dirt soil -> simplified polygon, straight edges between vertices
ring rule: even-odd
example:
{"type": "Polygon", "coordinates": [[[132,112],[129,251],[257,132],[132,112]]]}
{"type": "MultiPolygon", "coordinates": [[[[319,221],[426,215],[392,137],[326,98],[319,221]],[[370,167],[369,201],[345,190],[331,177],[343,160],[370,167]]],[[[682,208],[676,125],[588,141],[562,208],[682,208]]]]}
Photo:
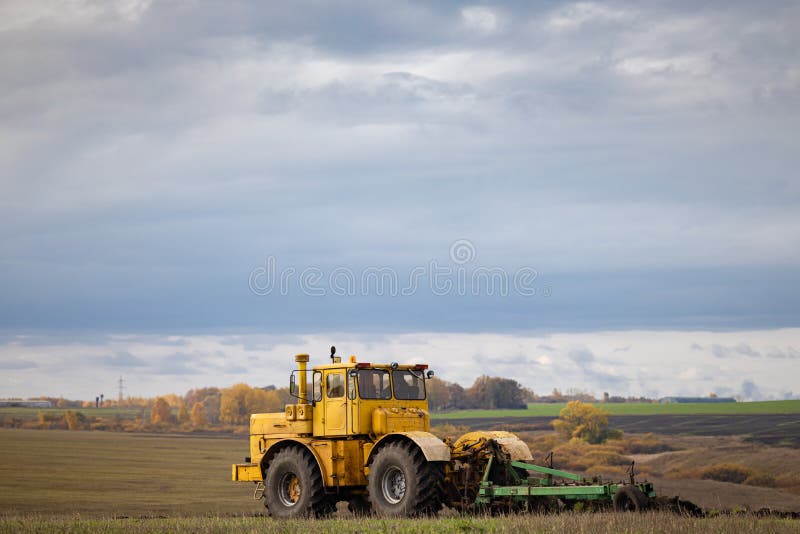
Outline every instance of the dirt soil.
{"type": "Polygon", "coordinates": [[[773,488],[756,487],[710,480],[666,479],[653,479],[657,491],[660,495],[671,496],[677,496],[684,500],[688,500],[706,510],[724,510],[745,509],[756,511],[765,508],[780,511],[800,511],[800,496],[780,491],[773,488]]]}
{"type": "MultiPolygon", "coordinates": [[[[750,441],[763,444],[800,448],[800,416],[793,414],[762,414],[758,415],[625,415],[609,417],[610,425],[627,433],[651,433],[667,435],[727,436],[743,436],[750,441]]],[[[470,418],[437,421],[434,416],[433,425],[446,423],[458,426],[466,426],[472,429],[499,429],[520,430],[552,430],[551,422],[555,417],[543,416],[530,417],[470,418]]]]}

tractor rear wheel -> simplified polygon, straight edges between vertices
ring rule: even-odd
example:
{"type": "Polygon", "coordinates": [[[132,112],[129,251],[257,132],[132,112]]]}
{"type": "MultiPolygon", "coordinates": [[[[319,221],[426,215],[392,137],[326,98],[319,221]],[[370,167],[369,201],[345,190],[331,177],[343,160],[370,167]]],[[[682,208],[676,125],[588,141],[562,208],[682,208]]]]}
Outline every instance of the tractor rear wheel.
{"type": "Polygon", "coordinates": [[[318,516],[327,514],[330,508],[325,499],[323,483],[318,467],[310,453],[298,447],[293,447],[278,452],[269,464],[265,478],[265,504],[272,516],[281,519],[318,516]]]}
{"type": "Polygon", "coordinates": [[[441,509],[444,490],[444,471],[439,464],[428,462],[417,446],[411,443],[397,442],[386,445],[378,452],[370,467],[368,482],[369,499],[375,512],[380,515],[404,517],[437,513],[441,509]]]}
{"type": "Polygon", "coordinates": [[[614,510],[620,512],[642,512],[647,508],[648,502],[648,497],[637,487],[633,485],[624,485],[619,487],[613,498],[614,510]]]}

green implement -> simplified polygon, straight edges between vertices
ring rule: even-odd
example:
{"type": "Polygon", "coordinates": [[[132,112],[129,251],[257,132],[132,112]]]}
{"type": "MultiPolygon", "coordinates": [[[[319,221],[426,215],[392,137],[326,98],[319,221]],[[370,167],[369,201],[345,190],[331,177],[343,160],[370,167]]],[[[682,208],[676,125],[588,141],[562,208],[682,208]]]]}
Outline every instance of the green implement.
{"type": "Polygon", "coordinates": [[[598,477],[587,479],[573,473],[520,461],[511,461],[499,447],[488,445],[495,452],[488,457],[474,502],[479,511],[548,508],[571,508],[580,502],[585,506],[611,507],[619,511],[642,511],[648,508],[650,501],[657,495],[651,482],[636,482],[633,462],[629,469],[630,480],[626,482],[607,482],[598,477]]]}

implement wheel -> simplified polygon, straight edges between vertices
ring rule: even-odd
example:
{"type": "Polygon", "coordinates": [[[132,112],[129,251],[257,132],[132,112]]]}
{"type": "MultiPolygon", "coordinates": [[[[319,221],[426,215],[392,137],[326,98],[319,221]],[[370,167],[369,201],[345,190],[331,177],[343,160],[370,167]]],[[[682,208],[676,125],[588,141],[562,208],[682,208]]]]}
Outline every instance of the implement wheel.
{"type": "Polygon", "coordinates": [[[272,516],[281,519],[321,516],[330,512],[330,505],[324,498],[324,490],[320,473],[315,461],[308,452],[296,447],[279,451],[269,465],[265,478],[265,504],[272,516]]]}
{"type": "Polygon", "coordinates": [[[614,510],[618,512],[641,512],[647,509],[648,503],[648,497],[637,487],[633,485],[624,485],[619,487],[613,498],[614,510]]]}
{"type": "Polygon", "coordinates": [[[397,442],[387,445],[378,452],[370,467],[368,483],[369,497],[373,510],[380,515],[405,517],[437,513],[441,509],[444,490],[444,473],[440,465],[427,461],[420,450],[414,444],[397,442]]]}

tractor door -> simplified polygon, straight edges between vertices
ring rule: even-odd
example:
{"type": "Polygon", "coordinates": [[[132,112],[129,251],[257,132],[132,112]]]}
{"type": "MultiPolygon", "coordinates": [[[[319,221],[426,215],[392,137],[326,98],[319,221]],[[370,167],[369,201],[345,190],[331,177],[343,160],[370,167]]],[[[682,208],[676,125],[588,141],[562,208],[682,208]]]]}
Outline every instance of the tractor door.
{"type": "Polygon", "coordinates": [[[345,392],[345,369],[334,369],[332,370],[326,370],[324,374],[324,407],[325,412],[324,423],[324,432],[326,436],[339,435],[346,435],[346,430],[347,412],[345,392]]]}

